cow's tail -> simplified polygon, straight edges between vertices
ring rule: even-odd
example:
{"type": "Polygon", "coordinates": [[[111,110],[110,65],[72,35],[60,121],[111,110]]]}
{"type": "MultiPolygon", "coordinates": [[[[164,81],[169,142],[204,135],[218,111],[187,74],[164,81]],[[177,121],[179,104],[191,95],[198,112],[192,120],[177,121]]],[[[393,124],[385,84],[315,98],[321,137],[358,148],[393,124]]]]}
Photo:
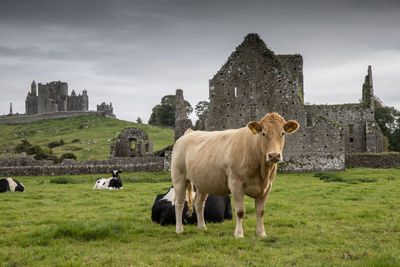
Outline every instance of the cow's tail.
{"type": "Polygon", "coordinates": [[[193,206],[193,185],[191,181],[189,181],[187,185],[186,192],[187,193],[186,197],[188,205],[188,210],[187,214],[190,218],[192,216],[194,211],[193,206]]]}

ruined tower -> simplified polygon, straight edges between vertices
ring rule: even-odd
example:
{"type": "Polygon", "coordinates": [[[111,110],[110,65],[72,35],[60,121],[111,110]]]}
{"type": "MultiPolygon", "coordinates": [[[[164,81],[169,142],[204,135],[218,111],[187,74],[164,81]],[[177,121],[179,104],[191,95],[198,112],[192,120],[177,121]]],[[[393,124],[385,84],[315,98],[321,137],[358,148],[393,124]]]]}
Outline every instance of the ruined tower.
{"type": "Polygon", "coordinates": [[[183,90],[181,89],[177,89],[176,91],[175,104],[175,137],[174,139],[175,141],[184,134],[185,131],[192,126],[191,120],[187,118],[187,109],[185,103],[185,101],[183,95],[183,90]]]}

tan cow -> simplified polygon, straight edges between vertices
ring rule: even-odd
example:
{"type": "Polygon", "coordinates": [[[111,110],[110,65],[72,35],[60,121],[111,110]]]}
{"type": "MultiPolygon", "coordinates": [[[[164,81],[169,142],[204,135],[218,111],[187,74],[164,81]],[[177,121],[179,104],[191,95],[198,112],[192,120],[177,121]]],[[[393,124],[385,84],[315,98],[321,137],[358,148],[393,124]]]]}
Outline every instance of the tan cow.
{"type": "Polygon", "coordinates": [[[287,122],[277,113],[272,113],[267,115],[258,122],[252,121],[248,123],[247,127],[232,130],[209,132],[196,131],[184,135],[178,139],[174,146],[172,154],[171,171],[172,180],[175,190],[176,233],[183,233],[182,218],[182,213],[186,196],[192,189],[192,183],[196,186],[197,190],[195,205],[198,222],[198,228],[206,230],[204,219],[204,204],[208,194],[225,195],[232,194],[236,216],[236,227],[234,235],[238,237],[243,237],[242,220],[245,214],[244,195],[255,198],[255,207],[257,219],[257,226],[256,233],[261,236],[266,236],[263,223],[264,206],[271,188],[277,169],[277,163],[282,161],[282,153],[284,145],[284,133],[294,133],[300,125],[295,121],[291,120],[287,122]]]}

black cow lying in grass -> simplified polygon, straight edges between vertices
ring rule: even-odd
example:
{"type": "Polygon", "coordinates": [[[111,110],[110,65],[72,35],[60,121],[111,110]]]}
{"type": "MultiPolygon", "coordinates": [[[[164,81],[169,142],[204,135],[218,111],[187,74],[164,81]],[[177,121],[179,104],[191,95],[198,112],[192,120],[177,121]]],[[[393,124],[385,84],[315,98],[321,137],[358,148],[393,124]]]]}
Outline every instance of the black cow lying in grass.
{"type": "Polygon", "coordinates": [[[110,190],[119,189],[123,189],[122,181],[119,175],[121,172],[120,170],[112,170],[111,172],[113,176],[109,178],[104,178],[97,180],[93,188],[94,189],[106,189],[110,190]]]}
{"type": "Polygon", "coordinates": [[[24,192],[25,188],[25,186],[17,181],[17,180],[11,178],[7,178],[5,179],[1,179],[0,182],[0,193],[8,191],[12,191],[13,192],[15,191],[24,192]]]}
{"type": "MultiPolygon", "coordinates": [[[[175,192],[172,186],[167,193],[157,195],[152,208],[152,213],[151,217],[153,222],[159,223],[161,225],[170,225],[176,223],[175,214],[175,206],[174,204],[175,192]]],[[[221,222],[227,219],[232,219],[232,211],[230,199],[230,196],[223,196],[209,195],[205,203],[204,214],[205,221],[210,222],[221,222]]],[[[187,202],[185,202],[182,220],[184,224],[193,224],[197,223],[197,217],[195,213],[190,216],[187,214],[188,210],[187,202]]]]}

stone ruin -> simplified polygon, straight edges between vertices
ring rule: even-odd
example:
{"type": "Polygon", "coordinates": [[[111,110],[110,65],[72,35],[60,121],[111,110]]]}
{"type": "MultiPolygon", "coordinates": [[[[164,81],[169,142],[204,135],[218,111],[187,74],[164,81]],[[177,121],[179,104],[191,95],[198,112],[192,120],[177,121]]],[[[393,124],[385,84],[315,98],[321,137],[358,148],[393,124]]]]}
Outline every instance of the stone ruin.
{"type": "Polygon", "coordinates": [[[76,95],[75,90],[72,91],[71,95],[68,95],[68,86],[67,82],[55,81],[45,84],[39,83],[37,87],[34,80],[31,85],[31,89],[26,98],[25,105],[26,103],[26,114],[28,115],[39,114],[48,112],[69,111],[88,111],[88,105],[89,101],[87,91],[83,90],[82,94],[76,95]]]}
{"type": "MultiPolygon", "coordinates": [[[[54,81],[44,84],[38,82],[38,86],[34,80],[31,85],[31,89],[28,93],[25,102],[25,114],[30,115],[59,112],[70,112],[77,111],[88,112],[89,104],[89,98],[86,90],[82,90],[82,94],[77,95],[74,89],[72,90],[71,95],[68,95],[68,85],[66,82],[54,81]]],[[[97,106],[97,112],[104,117],[115,118],[112,104],[107,104],[104,102],[97,106]]]]}
{"type": "Polygon", "coordinates": [[[190,119],[187,118],[187,109],[185,103],[185,101],[183,95],[183,90],[181,89],[177,89],[176,91],[176,95],[175,102],[176,100],[175,113],[175,136],[174,140],[176,141],[178,138],[182,136],[187,129],[192,127],[192,123],[190,119]]]}
{"type": "Polygon", "coordinates": [[[338,170],[345,169],[345,153],[354,152],[385,152],[384,137],[374,119],[374,99],[372,79],[372,71],[370,65],[362,90],[362,103],[331,105],[304,105],[303,70],[303,59],[301,55],[275,55],[265,44],[257,34],[248,34],[243,41],[229,57],[227,61],[209,82],[209,97],[210,103],[206,123],[206,130],[211,131],[245,127],[250,120],[259,121],[266,113],[277,112],[287,120],[292,119],[297,120],[300,124],[300,128],[295,134],[287,136],[284,150],[285,162],[279,165],[281,169],[293,171],[338,170]]]}
{"type": "Polygon", "coordinates": [[[153,143],[148,137],[146,133],[140,129],[135,127],[130,127],[123,130],[121,134],[117,138],[116,143],[111,145],[110,158],[119,157],[142,157],[153,156],[153,143]]]}

